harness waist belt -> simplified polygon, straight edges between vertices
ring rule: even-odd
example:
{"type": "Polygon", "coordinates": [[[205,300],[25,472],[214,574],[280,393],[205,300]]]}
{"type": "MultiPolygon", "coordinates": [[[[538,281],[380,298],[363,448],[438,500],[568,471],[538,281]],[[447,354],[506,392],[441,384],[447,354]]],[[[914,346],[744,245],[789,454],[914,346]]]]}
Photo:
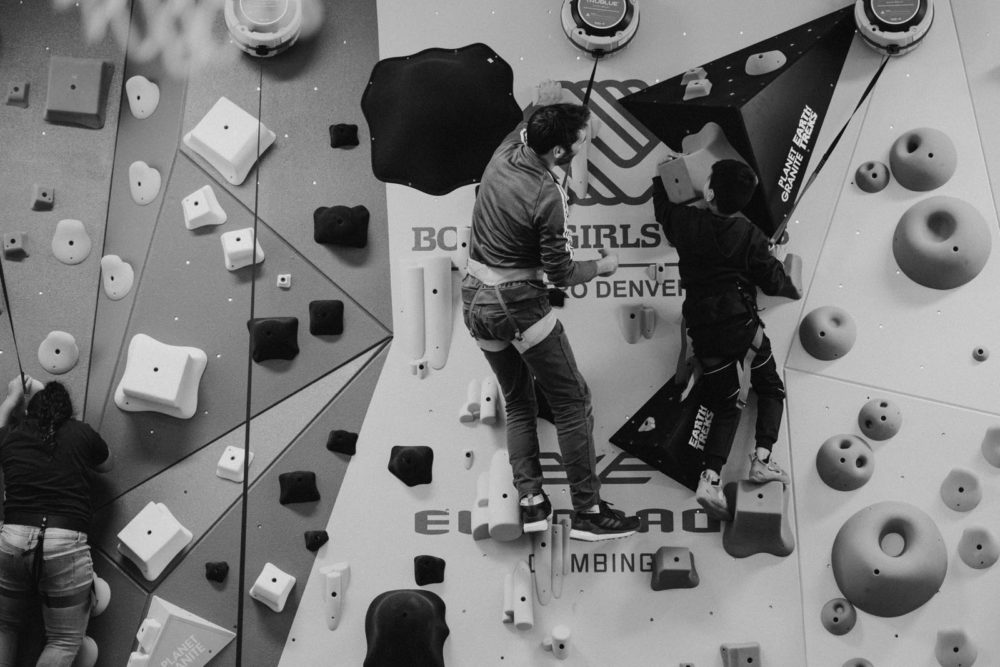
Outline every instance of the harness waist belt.
{"type": "Polygon", "coordinates": [[[78,518],[55,515],[47,515],[42,513],[19,511],[6,512],[3,520],[7,523],[37,527],[42,527],[44,518],[46,528],[55,528],[64,529],[87,533],[89,529],[88,522],[78,518]]]}
{"type": "Polygon", "coordinates": [[[536,267],[490,267],[469,257],[467,264],[467,272],[487,286],[495,286],[511,282],[533,280],[541,280],[542,270],[536,267]]]}

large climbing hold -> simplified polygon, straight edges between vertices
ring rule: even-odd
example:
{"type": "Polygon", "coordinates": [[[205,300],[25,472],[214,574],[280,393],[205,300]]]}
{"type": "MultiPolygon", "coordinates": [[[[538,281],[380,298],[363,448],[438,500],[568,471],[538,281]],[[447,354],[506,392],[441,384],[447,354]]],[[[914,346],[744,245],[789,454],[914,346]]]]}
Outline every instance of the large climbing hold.
{"type": "Polygon", "coordinates": [[[149,581],[155,581],[173,560],[193,540],[193,534],[178,521],[164,504],[151,501],[117,534],[117,550],[135,564],[145,579],[149,581]]]}
{"type": "Polygon", "coordinates": [[[38,347],[38,363],[47,371],[55,375],[65,374],[75,366],[79,359],[79,349],[73,336],[67,332],[59,331],[51,331],[38,347]]]}
{"type": "Polygon", "coordinates": [[[298,355],[299,349],[297,341],[298,319],[294,317],[273,317],[269,318],[256,318],[249,320],[247,324],[251,339],[251,358],[258,363],[269,360],[292,360],[298,355]]]}
{"type": "Polygon", "coordinates": [[[727,484],[724,490],[729,507],[733,509],[733,520],[725,525],[723,536],[723,546],[727,553],[737,559],[760,553],[768,553],[781,557],[791,554],[794,549],[795,541],[788,513],[789,495],[780,481],[773,481],[762,484],[753,483],[748,480],[741,480],[736,483],[727,484]]]}
{"type": "Polygon", "coordinates": [[[338,205],[330,207],[320,207],[315,210],[313,215],[314,225],[314,239],[316,243],[357,248],[364,248],[367,244],[367,238],[370,215],[369,211],[363,204],[350,207],[338,205]]]}
{"type": "Polygon", "coordinates": [[[896,180],[905,188],[915,191],[927,191],[935,189],[947,182],[953,175],[957,166],[957,154],[953,141],[943,132],[933,128],[918,128],[905,133],[895,140],[890,151],[890,168],[896,180]]]}
{"type": "Polygon", "coordinates": [[[367,667],[409,667],[416,664],[425,667],[444,667],[443,645],[450,632],[445,619],[446,606],[443,600],[433,592],[425,590],[391,590],[376,596],[369,606],[365,621],[367,652],[363,665],[367,667]]]}
{"type": "Polygon", "coordinates": [[[218,171],[232,185],[241,185],[258,159],[274,142],[276,135],[258,120],[226,97],[221,97],[191,131],[184,135],[183,141],[186,146],[218,171]]]}
{"type": "Polygon", "coordinates": [[[166,601],[158,596],[153,595],[146,616],[136,635],[138,642],[137,650],[132,652],[127,663],[128,667],[147,667],[173,664],[188,667],[203,667],[219,654],[234,637],[235,633],[166,601]]]}
{"type": "Polygon", "coordinates": [[[894,232],[892,246],[894,258],[904,274],[920,285],[939,290],[951,289],[964,285],[976,277],[984,267],[989,256],[992,242],[990,228],[982,214],[973,206],[964,200],[947,196],[934,196],[914,204],[901,217],[894,232]]]}
{"type": "Polygon", "coordinates": [[[869,444],[860,437],[848,434],[842,434],[826,439],[817,452],[816,466],[819,476],[829,487],[841,491],[853,491],[867,484],[874,471],[874,454],[869,444]]]}
{"type": "Polygon", "coordinates": [[[320,500],[320,494],[316,482],[316,474],[311,471],[294,471],[279,474],[279,503],[283,505],[307,502],[314,502],[320,500]]]}
{"type": "Polygon", "coordinates": [[[113,70],[112,64],[101,60],[60,56],[50,56],[49,71],[44,119],[51,123],[73,125],[96,129],[104,127],[109,85],[113,70]]]}
{"type": "Polygon", "coordinates": [[[978,649],[974,643],[963,630],[959,629],[938,630],[935,648],[935,656],[941,667],[972,667],[978,656],[978,649]]]}
{"type": "Polygon", "coordinates": [[[344,308],[343,300],[316,300],[309,303],[309,330],[311,335],[319,336],[324,335],[339,335],[343,333],[344,326],[343,322],[344,308]]]}
{"type": "Polygon", "coordinates": [[[199,348],[167,345],[145,334],[136,334],[130,342],[127,354],[125,370],[115,392],[114,401],[119,408],[126,411],[153,411],[184,419],[192,417],[197,409],[198,389],[202,375],[207,365],[207,355],[199,348]]]}

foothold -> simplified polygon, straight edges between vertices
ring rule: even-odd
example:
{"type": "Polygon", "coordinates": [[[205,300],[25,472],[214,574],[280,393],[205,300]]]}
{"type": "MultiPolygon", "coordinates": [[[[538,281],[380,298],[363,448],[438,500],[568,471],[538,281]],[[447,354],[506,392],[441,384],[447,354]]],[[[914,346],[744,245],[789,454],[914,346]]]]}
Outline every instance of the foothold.
{"type": "Polygon", "coordinates": [[[131,265],[116,255],[106,255],[100,261],[103,290],[110,300],[119,300],[125,297],[130,291],[134,282],[134,271],[131,265]]]}
{"type": "Polygon", "coordinates": [[[146,119],[154,113],[158,105],[160,97],[159,86],[142,75],[134,75],[125,81],[125,91],[129,107],[133,116],[138,119],[146,119]]]}
{"type": "Polygon", "coordinates": [[[707,78],[707,73],[704,67],[699,66],[688,70],[682,74],[681,85],[685,85],[692,81],[703,79],[707,78]]]}
{"type": "Polygon", "coordinates": [[[251,358],[258,363],[269,360],[292,360],[299,354],[299,348],[297,343],[298,319],[294,317],[275,317],[271,318],[256,318],[249,320],[247,324],[251,337],[251,358]]]}
{"type": "Polygon", "coordinates": [[[874,454],[869,444],[860,437],[845,434],[831,437],[822,444],[817,452],[816,467],[820,477],[829,487],[841,491],[853,491],[865,485],[874,473],[874,454]]]}
{"type": "Polygon", "coordinates": [[[151,501],[117,534],[117,550],[136,565],[146,580],[155,581],[163,572],[170,563],[193,539],[193,533],[181,525],[164,504],[151,501]]]}
{"type": "Polygon", "coordinates": [[[894,402],[881,398],[872,398],[860,410],[858,418],[859,428],[866,437],[872,440],[879,441],[887,440],[898,433],[902,424],[902,417],[900,408],[894,402]]]}
{"type": "Polygon", "coordinates": [[[964,530],[958,546],[958,553],[963,562],[970,567],[976,569],[983,569],[988,568],[995,564],[1000,556],[1000,544],[994,534],[985,527],[969,527],[964,530]]]}
{"type": "Polygon", "coordinates": [[[635,344],[641,337],[641,304],[633,304],[619,307],[618,318],[619,328],[623,335],[626,342],[630,344],[635,344]]]}
{"type": "Polygon", "coordinates": [[[420,665],[424,667],[444,667],[443,646],[449,634],[449,629],[445,619],[446,606],[443,600],[432,591],[418,589],[387,591],[375,597],[368,608],[365,620],[365,632],[367,640],[367,653],[363,664],[369,667],[387,667],[403,665],[420,665]]]}
{"type": "Polygon", "coordinates": [[[867,161],[857,168],[854,178],[855,182],[860,189],[867,193],[876,193],[882,191],[889,183],[891,179],[888,166],[881,162],[875,161],[867,161]]]}
{"type": "Polygon", "coordinates": [[[93,587],[91,596],[92,602],[90,616],[95,617],[101,615],[107,608],[110,602],[111,594],[111,590],[107,581],[99,577],[95,572],[93,580],[93,587]]]}
{"type": "Polygon", "coordinates": [[[344,430],[337,429],[331,431],[328,436],[326,447],[329,451],[353,456],[356,452],[356,445],[358,438],[358,434],[344,430]]]}
{"type": "Polygon", "coordinates": [[[751,665],[761,665],[759,644],[754,642],[734,644],[732,643],[721,645],[720,650],[724,667],[745,667],[751,665]]]}
{"type": "Polygon", "coordinates": [[[651,580],[651,587],[655,592],[669,589],[690,588],[698,586],[700,579],[695,567],[694,556],[688,548],[663,546],[659,548],[654,555],[651,580]]]}
{"type": "Polygon", "coordinates": [[[710,80],[706,78],[691,81],[686,84],[685,89],[685,93],[682,99],[685,101],[707,96],[710,94],[712,88],[712,84],[710,80]]]}
{"type": "Polygon", "coordinates": [[[511,607],[511,620],[518,630],[530,630],[534,624],[534,597],[532,593],[532,584],[533,574],[526,560],[521,560],[516,563],[509,580],[510,586],[510,593],[505,593],[505,597],[509,596],[511,607]]]}
{"type": "Polygon", "coordinates": [[[292,284],[292,279],[291,274],[278,274],[276,281],[276,286],[283,289],[290,289],[292,284]]]}
{"type": "Polygon", "coordinates": [[[309,312],[310,322],[309,329],[311,335],[339,335],[343,333],[344,327],[343,321],[344,305],[341,300],[317,300],[309,302],[309,312]]]}
{"type": "Polygon", "coordinates": [[[410,364],[411,373],[421,379],[425,378],[427,376],[429,369],[429,362],[425,357],[420,359],[412,360],[410,364]]]}
{"type": "Polygon", "coordinates": [[[862,658],[853,658],[846,661],[841,667],[875,667],[872,663],[866,659],[862,658]]]}
{"type": "Polygon", "coordinates": [[[455,317],[453,299],[454,283],[450,258],[446,254],[422,259],[423,270],[424,304],[426,339],[426,347],[428,362],[431,368],[437,370],[444,368],[449,354],[455,317]]]}
{"type": "Polygon", "coordinates": [[[281,570],[272,563],[267,562],[252,587],[249,592],[250,597],[262,603],[273,611],[281,613],[296,582],[295,577],[281,570]]]}
{"type": "Polygon", "coordinates": [[[745,63],[745,71],[747,75],[758,76],[768,74],[777,70],[784,66],[787,61],[785,54],[779,50],[772,50],[770,51],[753,54],[748,57],[745,63]]]}
{"type": "Polygon", "coordinates": [[[209,225],[219,225],[227,222],[227,214],[222,208],[211,185],[207,184],[186,196],[181,201],[186,228],[190,230],[209,225]]]}
{"type": "Polygon", "coordinates": [[[975,644],[962,629],[958,629],[938,630],[935,648],[935,656],[942,667],[971,667],[975,662],[978,656],[978,650],[975,644]]]}
{"type": "Polygon", "coordinates": [[[10,84],[6,100],[6,105],[17,106],[24,108],[28,107],[29,91],[30,84],[26,81],[15,81],[10,84]]]}
{"type": "Polygon", "coordinates": [[[91,59],[57,56],[50,56],[48,82],[44,120],[53,123],[66,124],[96,129],[104,127],[106,103],[113,67],[111,63],[95,59],[91,59]]]}
{"type": "Polygon", "coordinates": [[[975,348],[974,347],[972,355],[975,360],[980,362],[985,361],[989,358],[989,352],[988,348],[979,346],[975,348]]]}
{"type": "Polygon", "coordinates": [[[229,566],[227,562],[223,561],[216,562],[205,562],[205,575],[208,580],[220,583],[224,582],[229,572],[229,566]]]}
{"type": "Polygon", "coordinates": [[[414,573],[416,585],[421,586],[429,584],[440,583],[444,581],[445,561],[441,558],[429,555],[419,555],[414,557],[414,573]]]}
{"type": "Polygon", "coordinates": [[[655,330],[657,319],[657,311],[652,307],[643,305],[640,310],[640,328],[642,336],[647,339],[652,339],[655,330]]]}
{"type": "Polygon", "coordinates": [[[312,530],[304,532],[305,544],[306,549],[311,552],[315,552],[329,541],[329,535],[326,530],[312,530]]]}
{"type": "Polygon", "coordinates": [[[11,260],[16,260],[21,259],[27,256],[25,244],[25,234],[22,232],[12,232],[3,234],[3,249],[4,257],[11,260]]]}
{"type": "Polygon", "coordinates": [[[153,411],[184,419],[192,417],[196,413],[199,383],[207,364],[207,354],[198,348],[168,345],[160,342],[145,334],[136,334],[130,342],[127,354],[126,367],[114,396],[114,401],[120,409],[128,411],[153,411]]]}
{"type": "Polygon", "coordinates": [[[482,424],[489,425],[495,425],[498,421],[499,395],[499,390],[496,379],[493,375],[489,375],[482,380],[479,401],[479,419],[482,424]]]}
{"type": "Polygon", "coordinates": [[[343,605],[343,598],[349,583],[350,575],[350,565],[346,562],[337,562],[325,567],[320,568],[320,573],[324,578],[324,591],[326,603],[327,621],[328,629],[333,630],[338,627],[343,605]]]}
{"type": "Polygon", "coordinates": [[[60,375],[68,372],[75,366],[79,358],[79,349],[73,336],[67,332],[59,331],[51,331],[38,347],[38,360],[40,365],[51,374],[60,375]]]}
{"type": "Polygon", "coordinates": [[[280,490],[279,503],[283,505],[307,502],[314,502],[320,500],[320,494],[316,484],[316,476],[314,472],[308,471],[294,471],[279,474],[279,484],[280,490]]]}
{"type": "Polygon", "coordinates": [[[355,124],[334,124],[329,126],[330,144],[332,148],[347,148],[359,145],[358,132],[358,126],[355,124]]]}
{"type": "Polygon", "coordinates": [[[490,463],[488,482],[488,501],[487,506],[490,538],[504,542],[517,540],[523,533],[518,493],[513,484],[513,473],[507,450],[499,449],[493,453],[490,463]]]}
{"type": "Polygon", "coordinates": [[[762,484],[751,483],[748,479],[726,485],[724,491],[729,507],[733,509],[733,520],[725,525],[723,532],[723,546],[727,553],[736,558],[746,557],[759,553],[768,553],[781,557],[791,554],[794,549],[795,541],[788,514],[788,494],[780,481],[773,481],[762,484]]]}
{"type": "Polygon", "coordinates": [[[432,449],[427,446],[392,446],[387,469],[409,487],[432,483],[432,471],[434,454],[432,449]]]}
{"type": "Polygon", "coordinates": [[[649,280],[656,282],[662,282],[665,278],[667,270],[670,265],[666,263],[653,263],[646,266],[646,274],[649,280]]]}
{"type": "Polygon", "coordinates": [[[556,658],[561,660],[565,660],[569,654],[571,631],[569,627],[565,625],[556,625],[549,636],[545,638],[543,645],[547,651],[551,651],[556,658]]]}
{"type": "Polygon", "coordinates": [[[913,505],[896,501],[884,501],[869,506],[857,512],[844,523],[834,540],[831,563],[835,579],[843,595],[859,609],[880,617],[897,617],[919,608],[939,591],[946,575],[948,555],[941,533],[931,517],[913,505]]]}
{"type": "Polygon", "coordinates": [[[34,184],[32,190],[32,210],[39,211],[46,211],[51,210],[54,206],[54,188],[50,186],[42,184],[34,184]]]}
{"type": "Polygon", "coordinates": [[[914,204],[901,217],[894,232],[892,245],[894,258],[904,274],[917,283],[929,288],[941,290],[956,288],[974,279],[984,267],[989,256],[992,243],[990,229],[982,214],[972,205],[958,198],[946,196],[934,196],[914,204]]]}
{"type": "Polygon", "coordinates": [[[479,417],[480,411],[481,388],[480,382],[477,378],[473,378],[468,382],[466,393],[466,399],[459,411],[459,423],[465,423],[473,422],[479,417]]]}
{"type": "Polygon", "coordinates": [[[857,329],[853,318],[843,309],[833,306],[823,306],[813,310],[801,321],[799,328],[799,339],[804,349],[812,356],[819,360],[828,361],[842,357],[848,353],[856,341],[857,329]]]}
{"type": "Polygon", "coordinates": [[[81,263],[89,256],[92,243],[84,225],[81,221],[72,219],[65,219],[57,223],[51,245],[53,253],[57,259],[65,264],[74,265],[81,263]]]}
{"type": "Polygon", "coordinates": [[[232,185],[241,185],[259,157],[273,144],[276,134],[226,97],[221,97],[202,119],[183,139],[185,145],[209,163],[232,185]]]}
{"type": "Polygon", "coordinates": [[[830,633],[838,636],[843,635],[851,631],[855,625],[857,620],[857,613],[855,608],[849,601],[844,598],[836,598],[827,602],[822,609],[820,615],[822,624],[830,633]]]}
{"type": "Polygon", "coordinates": [[[960,468],[953,468],[942,483],[940,490],[941,498],[948,507],[955,511],[965,512],[970,511],[978,505],[982,498],[982,491],[979,479],[972,471],[960,468]]]}
{"type": "Polygon", "coordinates": [[[259,241],[255,236],[253,228],[247,228],[224,233],[220,237],[227,270],[232,271],[264,261],[264,253],[259,241]]]}
{"type": "Polygon", "coordinates": [[[218,477],[239,483],[242,483],[244,479],[244,463],[248,467],[252,462],[254,457],[254,453],[250,452],[249,457],[249,461],[246,461],[246,450],[242,446],[229,445],[224,450],[217,464],[216,473],[218,477]]]}
{"type": "Polygon", "coordinates": [[[471,469],[474,463],[474,451],[470,449],[465,449],[462,451],[463,463],[466,470],[471,469]]]}
{"type": "Polygon", "coordinates": [[[1000,427],[991,427],[986,430],[981,445],[981,453],[990,465],[1000,468],[1000,427]]]}
{"type": "Polygon", "coordinates": [[[904,187],[910,190],[923,192],[935,189],[947,182],[953,175],[957,166],[957,154],[953,141],[943,132],[933,128],[918,128],[905,133],[895,140],[890,150],[890,167],[895,178],[904,187]]]}
{"type": "Polygon", "coordinates": [[[361,204],[353,207],[342,206],[322,207],[315,209],[313,214],[314,228],[314,242],[322,244],[327,244],[346,247],[361,248],[366,247],[370,214],[367,208],[361,204]]]}

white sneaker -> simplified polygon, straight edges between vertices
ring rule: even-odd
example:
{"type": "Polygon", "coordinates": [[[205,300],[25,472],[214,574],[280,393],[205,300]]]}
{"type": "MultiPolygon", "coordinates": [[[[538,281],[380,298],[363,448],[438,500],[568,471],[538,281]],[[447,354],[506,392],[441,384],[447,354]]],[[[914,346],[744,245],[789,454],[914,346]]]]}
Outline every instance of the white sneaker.
{"type": "Polygon", "coordinates": [[[786,485],[790,483],[790,477],[770,456],[765,463],[759,459],[755,451],[750,454],[751,464],[749,475],[749,481],[760,484],[772,481],[779,481],[786,485]]]}
{"type": "Polygon", "coordinates": [[[723,493],[718,475],[707,469],[701,474],[695,494],[698,504],[703,507],[710,517],[720,521],[731,521],[732,517],[728,507],[727,501],[723,493]]]}

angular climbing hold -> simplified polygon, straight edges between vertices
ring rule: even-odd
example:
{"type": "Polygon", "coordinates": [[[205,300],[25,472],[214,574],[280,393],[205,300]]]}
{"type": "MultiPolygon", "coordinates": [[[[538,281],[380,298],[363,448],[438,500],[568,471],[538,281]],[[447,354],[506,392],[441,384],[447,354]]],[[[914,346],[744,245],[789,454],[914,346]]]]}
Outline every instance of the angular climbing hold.
{"type": "Polygon", "coordinates": [[[841,491],[853,491],[865,485],[874,473],[874,454],[868,443],[861,438],[853,435],[844,434],[830,437],[820,446],[816,456],[816,467],[820,477],[829,487],[841,491]]]}
{"type": "Polygon", "coordinates": [[[844,598],[836,598],[827,602],[821,610],[821,621],[825,628],[832,634],[840,636],[845,634],[851,631],[855,625],[857,620],[857,612],[852,603],[844,598]]]}
{"type": "Polygon", "coordinates": [[[51,244],[52,251],[56,258],[65,264],[74,265],[83,262],[89,255],[92,243],[85,227],[81,221],[72,219],[64,219],[57,224],[51,244]]]}
{"type": "Polygon", "coordinates": [[[255,236],[253,228],[246,228],[221,234],[220,238],[227,270],[232,271],[264,261],[264,253],[259,241],[255,236]]]}
{"type": "Polygon", "coordinates": [[[445,561],[441,558],[429,555],[419,555],[414,557],[414,574],[416,585],[421,586],[429,584],[440,583],[444,581],[445,561]]]}
{"type": "Polygon", "coordinates": [[[229,569],[228,563],[224,561],[219,561],[215,562],[205,562],[205,573],[206,579],[219,583],[223,583],[228,575],[229,569]]]}
{"type": "Polygon", "coordinates": [[[358,438],[358,434],[344,430],[338,429],[331,431],[328,436],[326,447],[329,451],[353,456],[356,452],[356,445],[358,438]]]}
{"type": "Polygon", "coordinates": [[[134,282],[134,271],[131,265],[116,255],[107,255],[102,258],[100,263],[103,289],[108,298],[114,300],[119,300],[125,297],[130,291],[134,282]]]}
{"type": "Polygon", "coordinates": [[[329,533],[325,530],[311,530],[304,533],[305,545],[306,549],[311,552],[315,552],[316,551],[329,541],[329,533]]]}
{"type": "Polygon", "coordinates": [[[958,544],[958,552],[961,559],[965,564],[974,569],[983,569],[988,568],[995,564],[1000,556],[1000,543],[992,532],[984,527],[966,527],[958,544]]]}
{"type": "Polygon", "coordinates": [[[776,71],[785,65],[787,61],[785,54],[779,50],[772,50],[754,54],[747,57],[744,68],[746,75],[757,76],[764,75],[776,71]]]}
{"type": "Polygon", "coordinates": [[[247,324],[251,339],[251,358],[258,363],[272,359],[289,360],[293,359],[299,354],[299,348],[297,343],[298,319],[294,317],[273,317],[271,318],[256,318],[249,320],[247,324]]]}
{"type": "Polygon", "coordinates": [[[309,303],[309,330],[311,335],[339,335],[343,333],[344,327],[343,321],[344,305],[341,300],[316,300],[309,303]]]}
{"type": "Polygon", "coordinates": [[[804,349],[812,356],[819,360],[828,361],[842,357],[848,353],[855,343],[857,335],[857,328],[853,318],[843,309],[833,306],[824,306],[815,309],[805,316],[799,326],[799,339],[804,349]]]}
{"type": "Polygon", "coordinates": [[[17,106],[25,108],[28,106],[29,92],[30,85],[28,81],[14,81],[9,86],[6,101],[6,105],[17,106]]]}
{"type": "Polygon", "coordinates": [[[95,59],[55,56],[50,56],[48,81],[44,119],[51,123],[66,124],[97,129],[103,128],[105,122],[106,104],[113,67],[111,63],[95,59]]]}
{"type": "Polygon", "coordinates": [[[358,248],[364,248],[367,244],[368,227],[370,215],[368,210],[363,204],[351,207],[343,206],[319,207],[313,212],[314,228],[314,239],[316,243],[358,248]]]}
{"type": "Polygon", "coordinates": [[[391,449],[388,470],[407,485],[411,487],[423,484],[428,484],[432,482],[433,450],[427,446],[393,446],[391,449]]]}
{"type": "Polygon", "coordinates": [[[242,483],[244,479],[244,468],[245,462],[247,467],[252,463],[254,456],[253,452],[249,452],[249,461],[246,461],[246,451],[244,447],[229,445],[224,450],[217,464],[216,473],[218,477],[239,483],[242,483]]]}
{"type": "Polygon", "coordinates": [[[51,331],[38,347],[38,360],[40,365],[51,374],[60,375],[68,372],[75,366],[79,358],[79,349],[73,336],[67,332],[59,331],[51,331]]]}
{"type": "Polygon", "coordinates": [[[959,629],[938,630],[935,648],[935,656],[941,667],[972,667],[978,656],[978,649],[975,644],[963,630],[959,629]]]}
{"type": "Polygon", "coordinates": [[[831,564],[836,582],[843,595],[859,609],[880,617],[897,617],[919,608],[939,591],[947,570],[948,554],[941,533],[930,516],[913,505],[896,501],[884,501],[869,506],[852,515],[840,528],[833,543],[831,564]]]}
{"type": "Polygon", "coordinates": [[[291,274],[278,274],[276,281],[276,286],[283,289],[290,289],[292,284],[292,278],[291,274]]]}
{"type": "Polygon", "coordinates": [[[197,410],[198,389],[202,375],[207,365],[207,355],[199,348],[167,345],[144,334],[136,334],[129,343],[125,370],[115,392],[114,401],[119,408],[126,411],[152,411],[183,419],[191,418],[197,410]]]}
{"type": "Polygon", "coordinates": [[[692,81],[707,78],[707,73],[704,67],[699,66],[688,70],[683,73],[680,82],[682,86],[692,81]]]}
{"type": "Polygon", "coordinates": [[[286,573],[270,562],[266,562],[249,592],[250,597],[262,603],[273,611],[281,613],[296,582],[296,578],[290,574],[286,573]]]}
{"type": "Polygon", "coordinates": [[[283,505],[307,502],[314,502],[320,500],[320,494],[316,484],[316,476],[314,472],[308,471],[294,471],[279,474],[279,484],[280,490],[279,503],[283,505]]]}
{"type": "Polygon", "coordinates": [[[989,256],[992,242],[990,228],[982,214],[972,205],[961,199],[948,196],[934,196],[914,204],[901,217],[894,232],[892,244],[894,258],[902,272],[913,281],[928,288],[943,290],[956,288],[974,279],[984,267],[989,256]]]}
{"type": "Polygon", "coordinates": [[[227,215],[221,206],[211,185],[207,184],[197,190],[184,197],[181,202],[186,228],[190,230],[209,225],[219,225],[227,222],[227,215]]]}
{"type": "Polygon", "coordinates": [[[150,602],[146,617],[137,633],[138,649],[129,656],[128,666],[135,667],[173,664],[184,664],[193,667],[203,667],[224,649],[235,636],[234,632],[226,629],[153,595],[150,602]]]}
{"type": "Polygon", "coordinates": [[[221,97],[191,131],[184,135],[184,144],[216,169],[230,184],[241,185],[257,160],[273,143],[276,135],[254,117],[225,97],[221,97]]]}
{"type": "Polygon", "coordinates": [[[146,119],[154,113],[158,105],[160,97],[160,90],[158,85],[141,75],[134,75],[125,81],[125,92],[130,110],[133,116],[138,119],[146,119]]]}
{"type": "Polygon", "coordinates": [[[25,241],[26,238],[24,232],[8,232],[3,235],[3,253],[5,258],[13,260],[21,259],[27,256],[25,241]]]}
{"type": "Polygon", "coordinates": [[[375,597],[369,605],[365,620],[365,632],[367,640],[367,652],[363,665],[367,667],[398,667],[404,665],[420,665],[424,667],[444,667],[443,645],[450,632],[445,619],[446,604],[439,596],[427,589],[387,591],[375,597]]]}
{"type": "Polygon", "coordinates": [[[940,489],[941,498],[948,507],[955,511],[965,512],[970,511],[978,505],[982,498],[982,491],[979,479],[974,472],[961,468],[953,468],[942,483],[940,489]]]}
{"type": "Polygon", "coordinates": [[[860,189],[867,193],[874,193],[879,192],[885,188],[891,180],[890,173],[888,166],[881,162],[875,161],[867,161],[857,168],[854,178],[855,182],[860,189]]]}
{"type": "Polygon", "coordinates": [[[33,184],[32,193],[32,210],[39,211],[46,211],[51,210],[54,206],[54,188],[48,185],[40,184],[33,184]]]}
{"type": "Polygon", "coordinates": [[[957,166],[957,154],[954,144],[948,135],[937,129],[924,127],[908,131],[896,139],[890,150],[890,168],[897,181],[905,188],[915,191],[928,191],[939,187],[948,181],[954,173],[957,166]]]}
{"type": "Polygon", "coordinates": [[[859,427],[863,434],[871,440],[880,441],[886,440],[896,435],[900,430],[902,423],[901,409],[893,402],[887,399],[879,398],[873,398],[864,404],[859,413],[858,420],[859,427]]]}
{"type": "Polygon", "coordinates": [[[329,125],[330,144],[332,148],[347,148],[359,145],[358,132],[358,126],[355,124],[345,124],[344,123],[329,125]]]}
{"type": "Polygon", "coordinates": [[[691,81],[686,84],[683,99],[685,101],[707,96],[711,93],[712,85],[711,80],[704,78],[691,81]]]}
{"type": "Polygon", "coordinates": [[[749,642],[745,643],[731,643],[720,645],[720,651],[724,667],[745,667],[749,665],[761,665],[759,644],[755,642],[749,642]]]}
{"type": "Polygon", "coordinates": [[[164,504],[151,501],[117,534],[117,550],[136,565],[146,580],[155,581],[163,572],[170,563],[192,540],[193,534],[178,521],[164,504]]]}
{"type": "Polygon", "coordinates": [[[746,557],[759,553],[768,553],[782,557],[789,555],[794,549],[795,541],[788,514],[788,494],[780,480],[759,484],[744,480],[727,484],[724,490],[729,507],[733,509],[733,520],[725,525],[723,533],[723,546],[727,553],[736,558],[746,557]]]}
{"type": "Polygon", "coordinates": [[[655,591],[684,588],[692,588],[698,586],[700,579],[695,566],[693,553],[686,547],[674,547],[664,546],[659,548],[654,555],[651,580],[651,588],[655,591]]]}

